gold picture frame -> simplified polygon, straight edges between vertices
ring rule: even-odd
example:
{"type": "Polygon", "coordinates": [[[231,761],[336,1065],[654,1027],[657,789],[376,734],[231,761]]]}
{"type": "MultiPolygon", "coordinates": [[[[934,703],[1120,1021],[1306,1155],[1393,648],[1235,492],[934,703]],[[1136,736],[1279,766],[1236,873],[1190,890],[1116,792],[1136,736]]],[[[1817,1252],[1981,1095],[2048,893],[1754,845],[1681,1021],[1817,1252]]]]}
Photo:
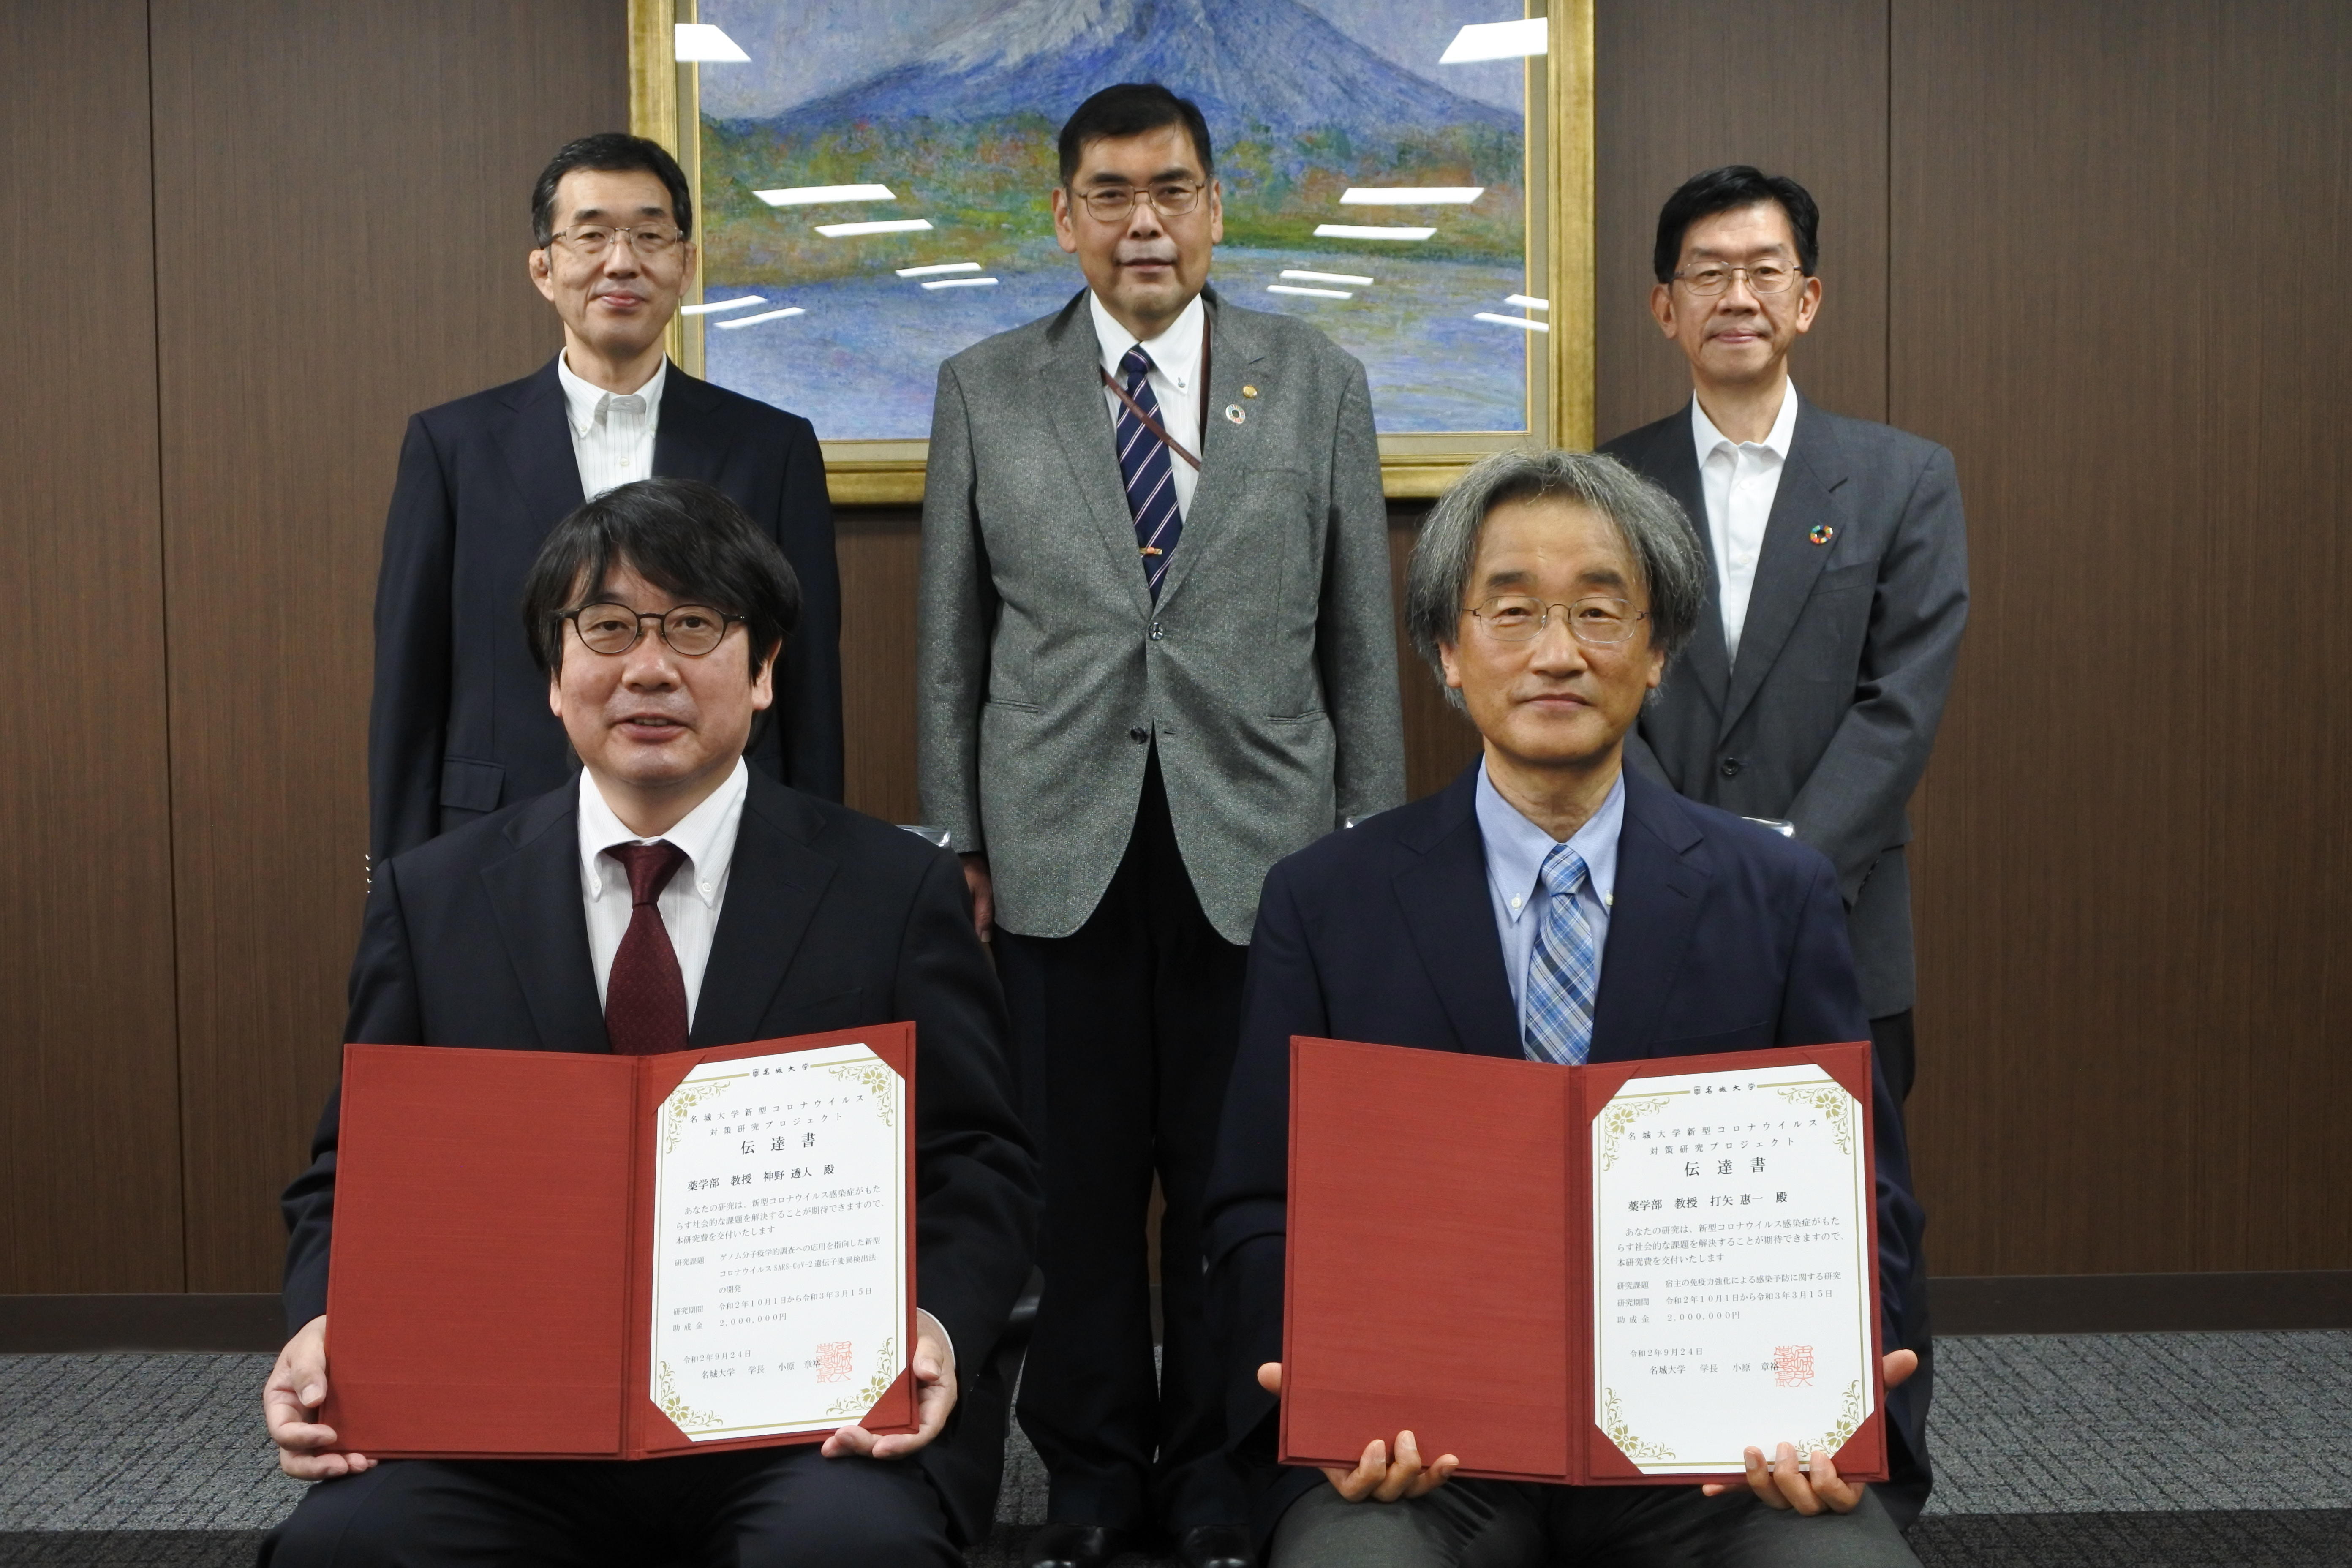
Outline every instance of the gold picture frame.
{"type": "MultiPolygon", "coordinates": [[[[1544,105],[1540,133],[1527,137],[1528,275],[1548,279],[1549,331],[1540,335],[1544,353],[1529,354],[1529,430],[1383,434],[1381,437],[1383,490],[1392,500],[1435,498],[1472,462],[1492,451],[1537,443],[1578,449],[1591,447],[1593,430],[1594,313],[1594,0],[1527,0],[1526,15],[1549,19],[1548,55],[1528,58],[1528,101],[1544,105]]],[[[676,60],[676,26],[697,21],[697,0],[628,0],[631,130],[670,149],[687,173],[699,209],[701,202],[699,66],[676,60]]],[[[919,440],[824,440],[829,493],[836,506],[910,505],[921,500],[928,443],[919,440]]],[[[680,316],[671,323],[670,355],[691,374],[702,373],[702,326],[680,316]]],[[[700,301],[702,280],[698,268],[688,300],[700,301]]]]}

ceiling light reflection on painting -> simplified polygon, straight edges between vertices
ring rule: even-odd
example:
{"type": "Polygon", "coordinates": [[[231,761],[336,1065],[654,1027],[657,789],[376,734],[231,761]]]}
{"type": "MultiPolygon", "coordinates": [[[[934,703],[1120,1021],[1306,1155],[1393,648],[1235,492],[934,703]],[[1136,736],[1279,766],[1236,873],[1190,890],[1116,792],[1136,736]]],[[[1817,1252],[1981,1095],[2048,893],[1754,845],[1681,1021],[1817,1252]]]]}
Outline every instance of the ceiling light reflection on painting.
{"type": "Polygon", "coordinates": [[[976,272],[981,270],[981,264],[974,261],[959,261],[896,268],[896,275],[901,278],[918,278],[961,272],[976,272]]]}
{"type": "Polygon", "coordinates": [[[927,290],[997,286],[1000,280],[993,277],[955,278],[923,282],[920,287],[927,290]]]}
{"type": "Polygon", "coordinates": [[[674,57],[678,63],[748,63],[751,58],[719,26],[683,22],[675,26],[674,57]]]}
{"type": "Polygon", "coordinates": [[[933,226],[928,219],[914,218],[823,225],[815,226],[815,233],[827,237],[844,237],[894,233],[926,231],[933,226]]]}
{"type": "Polygon", "coordinates": [[[698,316],[737,310],[766,302],[764,297],[754,295],[697,304],[687,305],[680,307],[680,314],[688,316],[698,316]]]}
{"type": "Polygon", "coordinates": [[[1331,273],[1301,269],[1283,269],[1279,275],[1286,280],[1360,286],[1371,286],[1375,281],[1373,278],[1358,275],[1331,273]]]}
{"type": "Polygon", "coordinates": [[[1279,294],[1336,300],[1349,300],[1353,298],[1352,291],[1318,288],[1276,284],[1266,286],[1266,291],[1279,294]]]}
{"type": "Polygon", "coordinates": [[[1507,296],[1505,303],[1528,309],[1549,310],[1549,301],[1546,300],[1516,293],[1507,296]]]}
{"type": "Polygon", "coordinates": [[[1321,224],[1313,231],[1318,237],[1404,241],[1418,241],[1429,239],[1436,231],[1433,227],[1398,226],[1361,226],[1321,224]]]}
{"type": "Polygon", "coordinates": [[[1476,201],[1484,193],[1486,187],[1349,187],[1340,196],[1341,205],[1468,205],[1476,201]]]}
{"type": "Polygon", "coordinates": [[[1441,65],[1459,64],[1542,56],[1548,54],[1548,20],[1542,16],[1489,24],[1473,24],[1463,26],[1439,59],[1441,65]]]}
{"type": "Polygon", "coordinates": [[[801,307],[789,307],[751,316],[714,321],[711,325],[720,330],[734,330],[778,320],[803,315],[806,312],[801,307]]]}
{"type": "Polygon", "coordinates": [[[1472,318],[1480,321],[1514,327],[1531,332],[1549,332],[1548,323],[1488,312],[1475,312],[1472,318]]]}
{"type": "Polygon", "coordinates": [[[887,186],[877,184],[863,184],[756,190],[753,194],[767,205],[777,207],[833,203],[897,200],[895,195],[887,186]]]}

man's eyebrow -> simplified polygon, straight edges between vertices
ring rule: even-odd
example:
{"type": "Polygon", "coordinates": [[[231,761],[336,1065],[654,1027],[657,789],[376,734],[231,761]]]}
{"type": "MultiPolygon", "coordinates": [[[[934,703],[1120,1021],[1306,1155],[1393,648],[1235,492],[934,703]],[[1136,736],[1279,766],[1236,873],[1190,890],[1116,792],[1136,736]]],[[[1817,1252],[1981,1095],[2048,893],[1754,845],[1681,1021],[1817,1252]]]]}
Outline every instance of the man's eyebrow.
{"type": "MultiPolygon", "coordinates": [[[[1141,184],[1150,185],[1186,180],[1204,179],[1197,169],[1175,165],[1146,178],[1141,184]]],[[[1098,186],[1112,184],[1129,186],[1135,184],[1120,174],[1109,170],[1096,173],[1087,182],[1090,185],[1098,186]]]]}
{"type": "MultiPolygon", "coordinates": [[[[583,206],[573,211],[570,216],[571,222],[608,220],[614,215],[605,208],[599,206],[583,206]]],[[[664,205],[646,205],[636,209],[636,216],[643,217],[651,216],[667,217],[671,216],[669,209],[664,205]]]]}
{"type": "Polygon", "coordinates": [[[1487,588],[1519,586],[1530,584],[1534,580],[1534,574],[1530,570],[1521,568],[1492,571],[1481,580],[1481,585],[1487,588]]]}

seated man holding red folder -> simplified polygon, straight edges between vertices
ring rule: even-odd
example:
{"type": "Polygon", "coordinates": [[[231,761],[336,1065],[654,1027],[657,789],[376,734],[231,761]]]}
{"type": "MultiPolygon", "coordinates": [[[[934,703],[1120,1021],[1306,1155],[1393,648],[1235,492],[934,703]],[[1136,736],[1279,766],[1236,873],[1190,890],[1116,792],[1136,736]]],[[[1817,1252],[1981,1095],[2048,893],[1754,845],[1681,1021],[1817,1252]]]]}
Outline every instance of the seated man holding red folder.
{"type": "MultiPolygon", "coordinates": [[[[1451,1477],[1453,1456],[1420,1457],[1410,1433],[1371,1432],[1354,1472],[1277,1468],[1272,1462],[1281,1376],[1290,1037],[1307,1036],[1565,1063],[1687,1056],[1868,1038],[1834,872],[1821,854],[1734,816],[1687,801],[1622,767],[1623,740],[1693,628],[1704,598],[1705,563],[1674,501],[1605,456],[1511,452],[1481,461],[1432,510],[1411,564],[1406,616],[1414,643],[1482,733],[1484,757],[1442,793],[1333,834],[1277,865],[1266,879],[1253,942],[1239,1051],[1208,1206],[1208,1264],[1231,1361],[1228,1423],[1237,1461],[1261,1483],[1255,1521],[1275,1568],[1580,1563],[1911,1564],[1899,1528],[1924,1500],[1924,1377],[1887,1401],[1895,1482],[1877,1489],[1838,1479],[1825,1452],[1801,1457],[1763,1432],[1747,1453],[1748,1488],[1549,1486],[1451,1477]]],[[[1912,1195],[1900,1114],[1880,1078],[1874,1083],[1885,1346],[1926,1348],[1919,1209],[1912,1195]]],[[[1412,1149],[1362,1171],[1364,1204],[1413,1205],[1412,1149]]],[[[1917,1365],[1912,1349],[1895,1349],[1885,1366],[1890,1387],[1917,1365]]],[[[1431,1291],[1510,1288],[1507,1281],[1429,1280],[1431,1291]]]]}
{"type": "MultiPolygon", "coordinates": [[[[436,839],[377,867],[352,978],[349,1041],[618,1053],[684,1050],[913,1019],[918,1026],[915,1122],[919,1330],[912,1360],[919,1430],[879,1436],[851,1425],[823,1442],[627,1462],[375,1460],[342,1450],[316,1415],[331,1377],[326,1311],[339,1117],[330,1100],[308,1171],[288,1190],[287,1312],[296,1331],[265,1387],[265,1412],[286,1473],[320,1482],[263,1550],[266,1563],[652,1563],[961,1564],[954,1538],[985,1532],[988,1520],[957,1519],[931,1473],[957,1394],[957,1348],[984,1361],[1031,1268],[1038,1192],[1030,1149],[1009,1104],[1001,994],[973,929],[960,862],[912,836],[776,782],[741,762],[798,608],[798,588],[786,559],[725,495],[696,481],[657,478],[620,487],[583,506],[551,531],[525,584],[525,624],[583,773],[572,783],[436,839]]],[[[486,1389],[480,1419],[497,1421],[496,1395],[486,1389]]]]}

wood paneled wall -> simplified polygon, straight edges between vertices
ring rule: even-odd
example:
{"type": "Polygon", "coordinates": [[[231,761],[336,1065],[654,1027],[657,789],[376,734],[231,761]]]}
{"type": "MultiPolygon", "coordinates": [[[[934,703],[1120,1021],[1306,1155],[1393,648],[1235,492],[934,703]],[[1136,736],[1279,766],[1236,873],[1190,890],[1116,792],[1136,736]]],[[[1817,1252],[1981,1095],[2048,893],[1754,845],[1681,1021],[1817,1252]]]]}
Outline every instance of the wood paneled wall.
{"type": "MultiPolygon", "coordinates": [[[[1738,160],[1797,175],[1822,199],[1825,302],[1796,377],[1824,405],[1913,428],[1954,448],[1971,519],[1975,616],[1943,742],[1915,809],[1922,1066],[1913,1134],[1941,1274],[2352,1267],[2352,1146],[2326,1131],[2352,1071],[2352,921],[2336,771],[2347,746],[2347,349],[2324,282],[2352,222],[2352,11],[2333,4],[1958,0],[1625,0],[1599,7],[1600,432],[1606,437],[1674,409],[1687,384],[1645,310],[1655,207],[1688,173],[1738,160]]],[[[0,430],[0,561],[27,686],[0,810],[17,863],[0,912],[0,976],[18,1023],[0,1046],[0,1291],[273,1289],[280,1244],[272,1199],[299,1160],[331,1075],[361,893],[369,606],[381,519],[407,413],[529,370],[556,338],[522,271],[528,183],[556,143],[625,117],[620,0],[92,1],[0,16],[11,213],[69,215],[68,245],[26,324],[37,391],[0,430]]],[[[915,518],[900,510],[841,518],[851,799],[879,816],[911,822],[915,518]]],[[[1412,790],[1434,789],[1472,752],[1469,732],[1402,649],[1412,790]]],[[[1400,566],[1419,507],[1391,516],[1400,566]]]]}

